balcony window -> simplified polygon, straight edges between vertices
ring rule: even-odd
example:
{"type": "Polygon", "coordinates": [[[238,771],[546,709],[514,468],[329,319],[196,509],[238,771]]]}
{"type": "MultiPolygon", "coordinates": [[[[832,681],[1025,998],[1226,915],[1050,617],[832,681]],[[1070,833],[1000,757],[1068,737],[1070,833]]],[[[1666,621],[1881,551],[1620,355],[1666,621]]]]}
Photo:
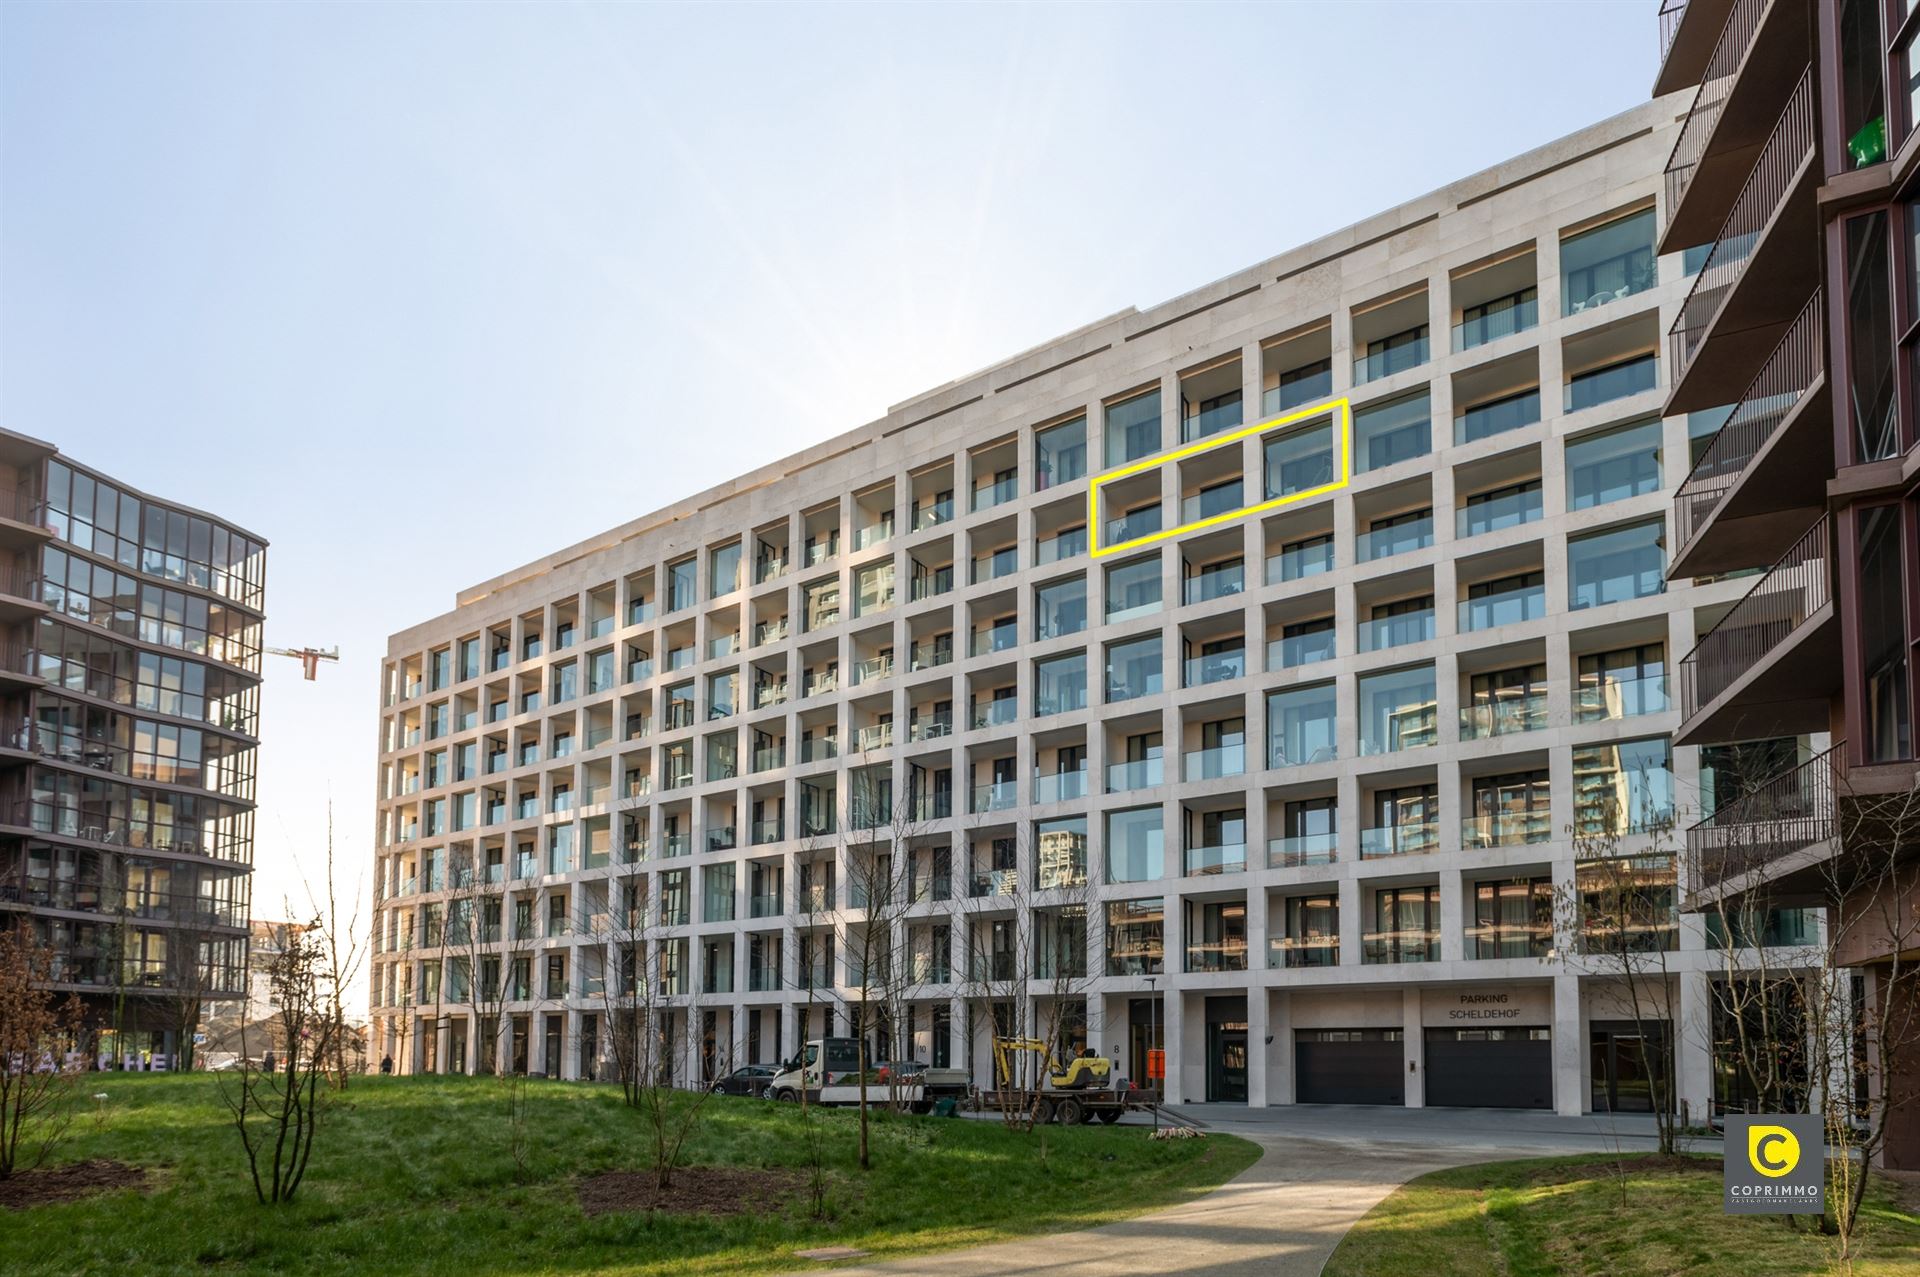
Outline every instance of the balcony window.
{"type": "Polygon", "coordinates": [[[1034,822],[1034,835],[1036,884],[1040,890],[1081,886],[1087,883],[1087,824],[1084,815],[1034,822]]]}
{"type": "Polygon", "coordinates": [[[869,615],[892,606],[894,599],[894,563],[890,560],[863,566],[856,573],[856,589],[854,611],[856,617],[869,615]]]}
{"type": "Polygon", "coordinates": [[[1461,845],[1468,850],[1534,844],[1552,839],[1549,778],[1544,769],[1529,772],[1478,778],[1473,783],[1469,814],[1463,822],[1461,845]]]}
{"type": "Polygon", "coordinates": [[[1369,342],[1364,355],[1354,360],[1354,385],[1366,384],[1425,364],[1429,358],[1428,325],[1421,325],[1369,342]]]}
{"type": "Polygon", "coordinates": [[[730,716],[738,710],[739,676],[737,672],[730,671],[725,673],[710,675],[707,681],[708,718],[712,720],[730,716]]]}
{"type": "Polygon", "coordinates": [[[1658,594],[1664,590],[1663,523],[1657,519],[1568,540],[1570,591],[1569,608],[1576,611],[1658,594]]]}
{"type": "Polygon", "coordinates": [[[914,531],[921,531],[951,521],[954,516],[953,494],[950,489],[931,494],[926,500],[916,500],[912,507],[912,526],[914,531]]]}
{"type": "Polygon", "coordinates": [[[1184,583],[1184,602],[1190,605],[1239,594],[1244,588],[1244,562],[1240,557],[1206,565],[1193,570],[1184,583]]]}
{"type": "Polygon", "coordinates": [[[1111,624],[1159,612],[1162,601],[1161,565],[1159,555],[1154,555],[1110,567],[1106,571],[1106,620],[1111,624]]]}
{"type": "Polygon", "coordinates": [[[1470,956],[1476,959],[1546,958],[1554,944],[1553,905],[1553,882],[1546,876],[1474,884],[1475,920],[1469,936],[1471,943],[1470,956]]]}
{"type": "Polygon", "coordinates": [[[1490,629],[1539,619],[1545,615],[1544,573],[1532,571],[1468,585],[1468,598],[1459,603],[1459,629],[1464,632],[1490,629]]]}
{"type": "Polygon", "coordinates": [[[840,587],[837,579],[828,578],[808,584],[804,587],[805,621],[808,632],[825,628],[837,623],[840,618],[840,587]]]}
{"type": "Polygon", "coordinates": [[[1337,757],[1337,705],[1335,684],[1326,683],[1270,693],[1267,698],[1268,740],[1268,766],[1273,768],[1325,761],[1337,757]]]}
{"type": "Polygon", "coordinates": [[[1035,435],[1036,470],[1035,489],[1039,491],[1083,477],[1087,471],[1086,420],[1082,417],[1037,431],[1035,435]]]}
{"type": "Polygon", "coordinates": [[[1108,519],[1102,534],[1104,546],[1116,546],[1144,537],[1150,536],[1162,530],[1162,510],[1158,500],[1132,508],[1108,519]]]}
{"type": "Polygon", "coordinates": [[[1582,950],[1605,953],[1672,951],[1678,947],[1678,922],[1674,857],[1670,855],[1651,855],[1631,858],[1600,857],[1576,864],[1575,887],[1580,899],[1582,950]]]}
{"type": "Polygon", "coordinates": [[[1035,640],[1045,640],[1066,636],[1084,631],[1087,624],[1086,582],[1084,576],[1077,575],[1037,587],[1035,591],[1035,640]]]}
{"type": "Polygon", "coordinates": [[[743,554],[741,543],[737,541],[714,549],[709,552],[709,567],[710,597],[719,597],[733,592],[740,587],[740,570],[743,554]]]}
{"type": "MultiPolygon", "coordinates": [[[[1716,812],[1731,807],[1745,797],[1799,767],[1802,762],[1798,737],[1783,737],[1702,747],[1699,751],[1699,807],[1702,820],[1710,820],[1716,812]]],[[[1794,800],[1800,800],[1799,785],[1794,784],[1794,800]]]]}
{"type": "Polygon", "coordinates": [[[1662,455],[1662,423],[1656,419],[1595,434],[1584,435],[1568,443],[1566,451],[1568,504],[1571,510],[1585,509],[1659,490],[1661,486],[1662,455]]]}
{"type": "MultiPolygon", "coordinates": [[[[1850,416],[1854,423],[1853,445],[1858,463],[1900,455],[1902,444],[1895,381],[1895,338],[1887,213],[1877,211],[1846,220],[1844,227],[1847,245],[1846,298],[1848,329],[1844,341],[1850,416]]],[[[1861,10],[1869,6],[1857,3],[1851,7],[1861,10]]]]}
{"type": "Polygon", "coordinates": [[[1658,283],[1655,253],[1655,212],[1651,207],[1585,232],[1563,238],[1560,247],[1563,314],[1573,315],[1646,290],[1658,283]]]}
{"type": "Polygon", "coordinates": [[[1468,407],[1455,418],[1455,443],[1465,444],[1536,424],[1541,418],[1539,388],[1535,387],[1468,407]]]}
{"type": "Polygon", "coordinates": [[[1456,352],[1470,350],[1508,336],[1534,328],[1538,321],[1537,289],[1532,286],[1515,293],[1462,309],[1462,320],[1455,326],[1453,347],[1456,352]]]}
{"type": "Polygon", "coordinates": [[[1367,531],[1357,538],[1356,559],[1364,563],[1427,547],[1433,543],[1433,521],[1430,507],[1371,520],[1367,531]]]}
{"type": "Polygon", "coordinates": [[[1153,695],[1161,692],[1163,663],[1160,634],[1153,634],[1141,638],[1108,645],[1106,649],[1106,702],[1113,703],[1153,695]]]}
{"type": "Polygon", "coordinates": [[[1665,712],[1669,706],[1663,644],[1649,644],[1600,653],[1582,654],[1578,659],[1578,681],[1575,691],[1575,720],[1581,724],[1665,712]]]}
{"type": "Polygon", "coordinates": [[[1106,906],[1106,935],[1107,974],[1115,976],[1159,975],[1163,973],[1164,906],[1162,897],[1108,902],[1106,906]]]}
{"type": "Polygon", "coordinates": [[[1284,913],[1284,936],[1276,940],[1270,948],[1269,966],[1293,969],[1334,966],[1339,961],[1339,903],[1337,894],[1327,894],[1286,898],[1284,913]]]}
{"type": "Polygon", "coordinates": [[[1433,600],[1430,594],[1373,606],[1370,617],[1360,625],[1359,648],[1361,652],[1380,651],[1430,640],[1435,636],[1433,600]]]}
{"type": "Polygon", "coordinates": [[[1267,500],[1315,490],[1333,483],[1336,473],[1334,426],[1331,420],[1320,420],[1266,441],[1264,445],[1264,489],[1267,500]]]}
{"type": "Polygon", "coordinates": [[[1437,697],[1434,670],[1430,664],[1360,677],[1358,687],[1360,722],[1360,752],[1364,755],[1384,754],[1431,746],[1436,742],[1437,697]]]}
{"type": "Polygon", "coordinates": [[[1572,375],[1565,389],[1565,411],[1570,413],[1627,397],[1650,390],[1657,384],[1657,356],[1651,352],[1572,375]]]}
{"type": "Polygon", "coordinates": [[[1373,927],[1363,937],[1363,960],[1370,964],[1395,964],[1439,961],[1440,955],[1440,893],[1437,885],[1383,889],[1374,893],[1373,927]]]}
{"type": "Polygon", "coordinates": [[[881,544],[892,537],[894,530],[894,512],[890,507],[873,515],[872,520],[854,531],[854,544],[856,550],[865,550],[881,544]]]}
{"type": "Polygon", "coordinates": [[[1034,665],[1035,685],[1035,716],[1045,716],[1084,709],[1087,704],[1087,660],[1084,651],[1037,661],[1034,665]]]}
{"type": "Polygon", "coordinates": [[[1189,782],[1217,779],[1244,774],[1246,769],[1245,728],[1244,719],[1235,718],[1206,723],[1202,728],[1202,748],[1185,754],[1183,758],[1183,779],[1189,782]]]}
{"type": "Polygon", "coordinates": [[[1574,785],[1574,828],[1576,837],[1593,837],[1647,831],[1669,824],[1674,814],[1674,789],[1669,742],[1662,737],[1578,748],[1571,754],[1574,785]]]}
{"type": "Polygon", "coordinates": [[[1275,868],[1334,863],[1337,857],[1338,807],[1336,798],[1327,797],[1291,801],[1284,804],[1282,824],[1283,836],[1268,840],[1268,868],[1275,868]]]}
{"type": "Polygon", "coordinates": [[[1182,442],[1191,442],[1240,426],[1243,422],[1242,396],[1240,391],[1234,390],[1222,395],[1199,401],[1192,414],[1182,417],[1182,442]]]}
{"type": "Polygon", "coordinates": [[[667,612],[673,612],[692,607],[697,601],[697,562],[690,557],[669,565],[666,570],[667,584],[667,612]]]}
{"type": "Polygon", "coordinates": [[[1322,359],[1299,367],[1281,372],[1276,387],[1266,392],[1266,412],[1276,413],[1310,404],[1330,396],[1332,387],[1330,359],[1322,359]]]}
{"type": "Polygon", "coordinates": [[[1010,650],[1019,645],[1016,619],[1010,616],[995,619],[976,629],[972,637],[971,655],[982,656],[1010,650]]]}
{"type": "Polygon", "coordinates": [[[916,561],[913,566],[913,579],[907,583],[907,595],[915,604],[945,594],[953,589],[953,563],[944,563],[935,569],[916,561]]]}
{"type": "Polygon", "coordinates": [[[1542,483],[1536,479],[1470,495],[1457,514],[1457,535],[1462,538],[1498,531],[1536,521],[1542,517],[1543,506],[1542,483]]]}
{"type": "Polygon", "coordinates": [[[1267,584],[1273,584],[1302,579],[1330,571],[1334,565],[1333,535],[1329,533],[1284,544],[1279,553],[1267,560],[1267,584]]]}
{"type": "Polygon", "coordinates": [[[1164,821],[1161,808],[1155,806],[1107,813],[1106,819],[1106,881],[1110,883],[1158,880],[1164,874],[1163,851],[1164,821]]]}
{"type": "Polygon", "coordinates": [[[1107,405],[1105,412],[1105,450],[1107,467],[1113,467],[1157,453],[1162,449],[1160,392],[1156,389],[1118,403],[1107,405]]]}
{"type": "Polygon", "coordinates": [[[1851,167],[1863,168],[1887,158],[1887,139],[1884,76],[1886,39],[1882,27],[1881,12],[1885,6],[1875,0],[1843,0],[1837,7],[1840,128],[1851,167]]]}
{"type": "Polygon", "coordinates": [[[1269,649],[1269,669],[1289,669],[1334,658],[1337,653],[1337,637],[1334,620],[1330,616],[1284,625],[1276,651],[1269,649]]]}
{"type": "Polygon", "coordinates": [[[1108,764],[1107,793],[1120,793],[1156,786],[1163,783],[1163,741],[1160,733],[1154,732],[1129,737],[1126,742],[1126,761],[1108,764]]]}
{"type": "Polygon", "coordinates": [[[1424,387],[1414,393],[1355,409],[1352,418],[1355,473],[1363,473],[1426,455],[1431,452],[1431,415],[1429,391],[1424,387]]]}
{"type": "Polygon", "coordinates": [[[1903,600],[1906,579],[1901,543],[1899,505],[1881,505],[1859,511],[1859,625],[1861,700],[1865,710],[1864,752],[1868,762],[1889,762],[1912,757],[1911,703],[1907,628],[1903,600]]]}
{"type": "Polygon", "coordinates": [[[1463,739],[1478,739],[1537,730],[1546,727],[1548,714],[1545,665],[1537,664],[1472,675],[1469,686],[1469,702],[1461,708],[1461,735],[1463,739]]]}

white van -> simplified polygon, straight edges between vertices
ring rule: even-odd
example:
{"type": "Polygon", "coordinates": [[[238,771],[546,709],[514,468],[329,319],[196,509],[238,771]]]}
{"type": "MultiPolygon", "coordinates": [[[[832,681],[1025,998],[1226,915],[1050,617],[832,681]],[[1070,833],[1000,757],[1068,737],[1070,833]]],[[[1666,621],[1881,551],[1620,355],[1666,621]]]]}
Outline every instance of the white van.
{"type": "MultiPolygon", "coordinates": [[[[854,1038],[835,1038],[808,1040],[798,1058],[787,1062],[766,1087],[765,1097],[785,1102],[799,1102],[803,1092],[809,1102],[827,1105],[856,1105],[860,1102],[861,1084],[859,1041],[854,1038]]],[[[969,1079],[962,1070],[915,1068],[895,1081],[886,1065],[870,1061],[866,1073],[866,1092],[868,1105],[886,1104],[890,1096],[896,1096],[914,1112],[928,1112],[940,1098],[964,1099],[969,1094],[969,1079]]]]}

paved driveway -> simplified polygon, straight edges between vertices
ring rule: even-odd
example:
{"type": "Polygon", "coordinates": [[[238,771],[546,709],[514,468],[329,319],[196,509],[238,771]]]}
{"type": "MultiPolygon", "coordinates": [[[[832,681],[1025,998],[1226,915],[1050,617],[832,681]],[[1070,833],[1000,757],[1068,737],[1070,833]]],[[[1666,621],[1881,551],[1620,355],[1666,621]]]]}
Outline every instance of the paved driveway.
{"type": "Polygon", "coordinates": [[[1209,1128],[1249,1138],[1265,1150],[1263,1157],[1237,1178],[1205,1197],[1158,1213],[1092,1229],[1038,1236],[938,1255],[838,1268],[833,1273],[902,1277],[984,1277],[997,1274],[1029,1274],[1050,1277],[1132,1277],[1144,1273],[1215,1277],[1316,1277],[1341,1236],[1359,1218],[1406,1179],[1449,1166],[1506,1158],[1586,1151],[1649,1151],[1655,1146],[1650,1121],[1631,1119],[1560,1118],[1549,1114],[1475,1110],[1410,1110],[1308,1105],[1252,1111],[1243,1107],[1195,1105],[1180,1110],[1209,1128]]]}

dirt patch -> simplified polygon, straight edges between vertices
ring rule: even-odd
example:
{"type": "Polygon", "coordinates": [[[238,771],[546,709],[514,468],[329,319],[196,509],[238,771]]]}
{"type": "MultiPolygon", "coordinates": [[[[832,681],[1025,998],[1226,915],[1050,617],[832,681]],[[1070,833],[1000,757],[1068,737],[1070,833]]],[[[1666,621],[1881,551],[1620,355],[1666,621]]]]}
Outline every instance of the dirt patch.
{"type": "Polygon", "coordinates": [[[722,1216],[746,1213],[767,1213],[782,1209],[806,1190],[807,1176],[791,1169],[684,1167],[675,1169],[670,1186],[664,1191],[657,1189],[652,1172],[604,1172],[580,1181],[578,1196],[583,1212],[589,1216],[618,1212],[660,1212],[722,1216]]]}
{"type": "Polygon", "coordinates": [[[146,1173],[143,1169],[106,1159],[94,1159],[71,1164],[19,1172],[0,1182],[0,1208],[19,1209],[74,1200],[101,1192],[145,1186],[146,1173]]]}

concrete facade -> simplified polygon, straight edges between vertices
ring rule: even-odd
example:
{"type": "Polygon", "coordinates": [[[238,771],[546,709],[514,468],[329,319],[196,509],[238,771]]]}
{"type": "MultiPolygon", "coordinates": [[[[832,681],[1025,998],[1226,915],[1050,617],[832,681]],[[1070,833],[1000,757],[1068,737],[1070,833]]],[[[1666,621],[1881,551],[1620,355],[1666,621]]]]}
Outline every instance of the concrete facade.
{"type": "MultiPolygon", "coordinates": [[[[889,846],[914,901],[895,922],[895,949],[927,962],[899,1036],[913,1055],[991,1075],[990,1023],[968,964],[991,955],[994,923],[1085,904],[1087,978],[1034,993],[1085,1003],[1071,1034],[1143,1079],[1146,1040],[1165,1042],[1168,1099],[1288,1104],[1327,1096],[1301,1066],[1321,1045],[1393,1056],[1408,1107],[1454,1097],[1491,1029],[1548,1062],[1546,1101],[1567,1115],[1617,1103],[1607,1028],[1633,1018],[1614,973],[1567,954],[1540,916],[1578,895],[1575,836],[1614,828],[1621,856],[1674,848],[1621,812],[1689,814],[1701,804],[1697,751],[1665,746],[1677,718],[1664,673],[1743,582],[1664,582],[1663,528],[1691,446],[1686,418],[1664,419],[1664,334],[1690,285],[1681,254],[1652,257],[1661,169],[1685,102],[1656,101],[1157,307],[1121,313],[895,407],[875,422],[463,591],[453,610],[391,636],[381,692],[372,1050],[404,1071],[479,1068],[485,1031],[518,1066],[571,1078],[604,1070],[607,940],[589,920],[647,909],[656,945],[683,945],[677,1033],[719,1039],[729,1060],[785,1058],[808,1033],[798,937],[860,926],[847,859],[889,846]],[[1095,560],[1084,552],[1088,481],[1114,465],[1293,409],[1348,396],[1356,413],[1354,480],[1335,493],[1095,560]],[[500,893],[503,928],[526,901],[530,983],[484,1031],[472,1006],[440,985],[446,911],[465,865],[500,893]],[[1136,946],[1108,952],[1112,905],[1161,900],[1160,967],[1136,946]],[[879,776],[915,817],[847,833],[849,795],[877,796],[879,776]],[[1499,932],[1478,888],[1539,880],[1522,891],[1535,926],[1499,932]],[[1148,814],[1140,877],[1122,873],[1111,813],[1148,814]],[[1084,419],[1085,462],[1041,450],[1043,429],[1084,419]],[[1042,855],[1086,870],[1085,896],[1042,887],[1042,855]],[[714,551],[739,542],[738,580],[713,583],[714,551]],[[823,901],[802,891],[803,867],[835,862],[823,901]],[[1292,899],[1338,901],[1318,914],[1288,933],[1292,899]],[[693,597],[673,607],[673,567],[692,557],[693,597]],[[842,833],[819,834],[821,792],[842,833]],[[1326,361],[1325,381],[1280,378],[1326,361]],[[1115,447],[1130,422],[1148,447],[1115,447]],[[1431,443],[1417,444],[1420,391],[1431,443]],[[1427,1071],[1436,1043],[1452,1075],[1427,1071]]],[[[1259,435],[1102,488],[1101,511],[1159,505],[1163,528],[1241,487],[1242,506],[1292,481],[1259,435]]],[[[1681,1101],[1696,1114],[1713,1102],[1708,984],[1721,960],[1690,915],[1662,962],[1681,1101]]],[[[831,994],[838,1029],[861,997],[838,951],[831,994]]]]}

